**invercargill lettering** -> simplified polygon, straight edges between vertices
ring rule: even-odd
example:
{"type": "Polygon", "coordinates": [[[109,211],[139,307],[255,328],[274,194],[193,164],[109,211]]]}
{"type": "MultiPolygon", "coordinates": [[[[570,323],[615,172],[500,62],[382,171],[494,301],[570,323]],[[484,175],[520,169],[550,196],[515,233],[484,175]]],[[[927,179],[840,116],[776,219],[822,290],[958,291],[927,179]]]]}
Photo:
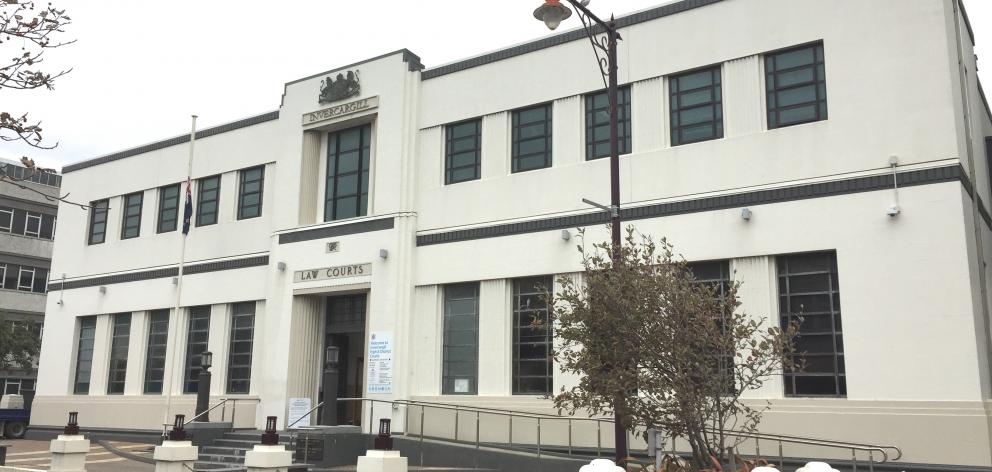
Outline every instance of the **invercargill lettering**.
{"type": "Polygon", "coordinates": [[[303,125],[307,125],[345,115],[351,114],[373,108],[378,105],[378,97],[371,97],[330,107],[303,115],[303,125]]]}

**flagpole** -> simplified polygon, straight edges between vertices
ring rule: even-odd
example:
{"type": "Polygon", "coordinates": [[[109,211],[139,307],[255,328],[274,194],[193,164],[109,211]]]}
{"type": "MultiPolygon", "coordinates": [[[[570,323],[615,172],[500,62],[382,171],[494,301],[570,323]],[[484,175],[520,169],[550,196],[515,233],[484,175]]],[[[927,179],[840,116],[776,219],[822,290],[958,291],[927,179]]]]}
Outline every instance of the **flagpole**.
{"type": "MultiPolygon", "coordinates": [[[[181,236],[181,248],[178,269],[175,303],[175,321],[169,323],[168,339],[173,341],[171,361],[169,367],[168,382],[166,386],[166,408],[164,413],[163,426],[171,424],[170,418],[171,414],[173,386],[176,380],[175,375],[175,366],[177,361],[179,348],[178,329],[178,324],[181,318],[180,314],[181,306],[181,296],[182,292],[186,242],[187,234],[178,227],[178,214],[179,210],[177,204],[177,229],[181,236]]],[[[187,185],[191,182],[192,167],[196,135],[196,123],[197,115],[191,115],[191,127],[189,153],[187,165],[187,185]]]]}

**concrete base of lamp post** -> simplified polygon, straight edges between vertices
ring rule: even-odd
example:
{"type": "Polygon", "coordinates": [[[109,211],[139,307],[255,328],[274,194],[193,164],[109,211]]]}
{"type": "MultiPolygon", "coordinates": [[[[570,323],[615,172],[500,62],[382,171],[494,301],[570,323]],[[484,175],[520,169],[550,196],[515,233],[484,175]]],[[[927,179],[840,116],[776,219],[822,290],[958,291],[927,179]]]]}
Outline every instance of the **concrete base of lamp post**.
{"type": "Polygon", "coordinates": [[[245,452],[245,466],[248,472],[287,472],[293,463],[292,452],[286,450],[284,445],[280,444],[276,445],[264,445],[258,444],[253,446],[253,450],[245,452]]]}
{"type": "Polygon", "coordinates": [[[55,472],[85,472],[86,456],[90,449],[90,441],[86,439],[81,435],[65,435],[63,434],[52,440],[50,444],[50,451],[52,455],[50,471],[55,472]]]}
{"type": "Polygon", "coordinates": [[[582,466],[579,470],[579,472],[624,472],[624,469],[616,465],[613,461],[606,459],[594,459],[590,464],[582,466]]]}
{"type": "Polygon", "coordinates": [[[356,472],[408,472],[408,461],[406,457],[401,457],[399,451],[373,450],[368,450],[366,455],[358,458],[356,472]]]}
{"type": "Polygon", "coordinates": [[[159,446],[155,446],[153,457],[156,463],[155,472],[185,472],[192,469],[194,463],[198,457],[198,448],[193,445],[191,441],[174,441],[166,440],[159,446]]]}

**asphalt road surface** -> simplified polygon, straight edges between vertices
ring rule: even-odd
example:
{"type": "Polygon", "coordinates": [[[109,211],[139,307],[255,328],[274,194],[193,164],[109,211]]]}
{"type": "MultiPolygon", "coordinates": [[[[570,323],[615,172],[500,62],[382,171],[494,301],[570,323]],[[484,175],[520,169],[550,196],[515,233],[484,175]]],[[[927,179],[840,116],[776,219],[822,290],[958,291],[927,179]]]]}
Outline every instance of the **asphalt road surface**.
{"type": "MultiPolygon", "coordinates": [[[[0,443],[7,445],[6,466],[15,467],[33,470],[48,471],[51,463],[51,455],[48,441],[14,440],[4,440],[0,443]]],[[[138,462],[120,457],[107,450],[95,442],[91,442],[90,451],[87,455],[86,467],[88,472],[154,472],[154,465],[138,462]]],[[[121,442],[112,442],[114,447],[133,453],[150,457],[153,449],[153,445],[121,442]]]]}

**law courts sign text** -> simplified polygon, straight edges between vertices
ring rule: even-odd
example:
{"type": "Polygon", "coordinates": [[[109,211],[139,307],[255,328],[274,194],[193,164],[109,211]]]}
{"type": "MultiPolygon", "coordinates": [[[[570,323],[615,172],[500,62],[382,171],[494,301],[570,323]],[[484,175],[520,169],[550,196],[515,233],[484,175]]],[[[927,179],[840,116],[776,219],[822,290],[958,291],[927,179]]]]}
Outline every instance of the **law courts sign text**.
{"type": "Polygon", "coordinates": [[[294,283],[311,281],[363,276],[371,275],[371,263],[357,264],[315,269],[303,270],[294,272],[294,283]]]}
{"type": "Polygon", "coordinates": [[[333,106],[312,112],[303,114],[302,119],[303,126],[313,125],[313,124],[375,108],[378,106],[378,97],[377,96],[333,106]]]}

